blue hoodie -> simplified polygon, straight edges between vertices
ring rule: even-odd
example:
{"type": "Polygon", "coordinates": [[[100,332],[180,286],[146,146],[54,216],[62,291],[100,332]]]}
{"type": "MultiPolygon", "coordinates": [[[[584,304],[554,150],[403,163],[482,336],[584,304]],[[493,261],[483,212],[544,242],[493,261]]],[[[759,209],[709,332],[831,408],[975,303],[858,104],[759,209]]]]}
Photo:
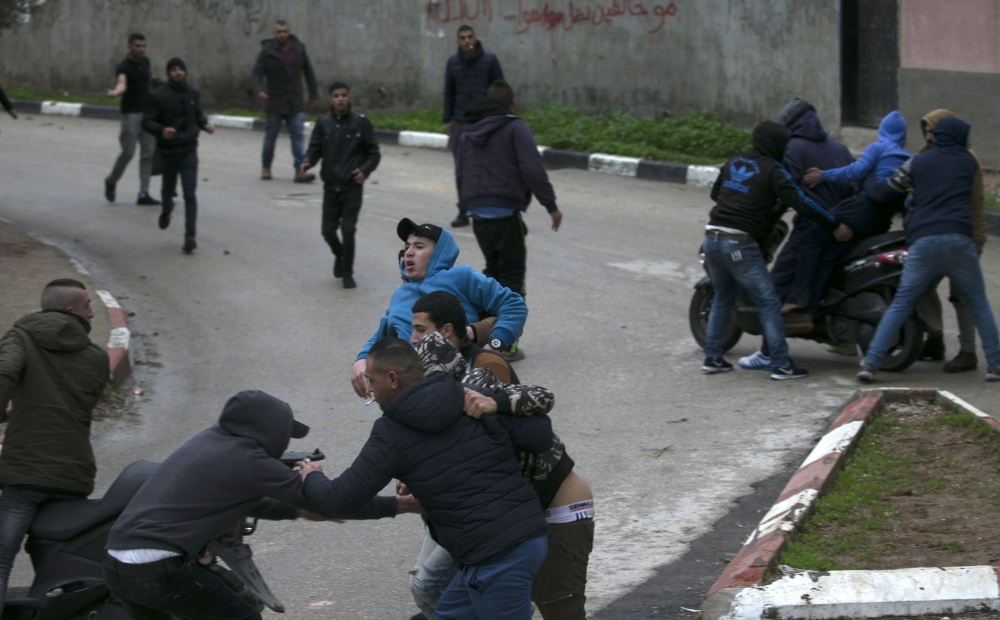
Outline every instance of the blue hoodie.
{"type": "Polygon", "coordinates": [[[490,338],[498,338],[508,347],[521,335],[528,313],[528,309],[522,297],[490,278],[465,265],[454,266],[460,250],[452,235],[446,230],[442,229],[441,235],[432,252],[425,277],[420,281],[411,280],[400,265],[400,273],[404,282],[393,294],[386,312],[380,321],[380,325],[358,354],[357,360],[367,358],[368,351],[375,343],[383,338],[394,335],[408,341],[412,332],[412,307],[419,298],[428,293],[443,290],[456,296],[465,308],[467,321],[471,323],[479,320],[479,311],[483,310],[498,317],[490,338]]]}
{"type": "Polygon", "coordinates": [[[934,127],[935,147],[910,159],[888,179],[889,186],[898,191],[913,190],[914,202],[913,210],[905,225],[907,243],[911,244],[924,236],[951,234],[962,234],[972,237],[971,204],[972,190],[979,167],[978,162],[967,148],[970,125],[958,118],[948,117],[940,120],[934,127]]]}
{"type": "Polygon", "coordinates": [[[860,182],[869,172],[874,172],[877,181],[884,181],[911,156],[904,148],[907,128],[906,122],[897,111],[893,111],[881,121],[878,131],[878,140],[867,147],[860,159],[849,165],[838,168],[822,171],[821,178],[823,182],[852,183],[860,182]]]}

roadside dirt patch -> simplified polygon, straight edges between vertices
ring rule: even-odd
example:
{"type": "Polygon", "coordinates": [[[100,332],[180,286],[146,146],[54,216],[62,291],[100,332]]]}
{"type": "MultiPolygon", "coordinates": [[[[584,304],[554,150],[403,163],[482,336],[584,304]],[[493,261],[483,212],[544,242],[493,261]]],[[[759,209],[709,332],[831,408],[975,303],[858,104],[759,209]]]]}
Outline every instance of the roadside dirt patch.
{"type": "Polygon", "coordinates": [[[926,402],[890,403],[867,424],[865,434],[831,489],[818,501],[816,512],[778,560],[796,568],[819,570],[880,569],[945,566],[988,565],[1000,563],[1000,530],[994,525],[1000,510],[1000,435],[967,413],[957,413],[926,402]]]}

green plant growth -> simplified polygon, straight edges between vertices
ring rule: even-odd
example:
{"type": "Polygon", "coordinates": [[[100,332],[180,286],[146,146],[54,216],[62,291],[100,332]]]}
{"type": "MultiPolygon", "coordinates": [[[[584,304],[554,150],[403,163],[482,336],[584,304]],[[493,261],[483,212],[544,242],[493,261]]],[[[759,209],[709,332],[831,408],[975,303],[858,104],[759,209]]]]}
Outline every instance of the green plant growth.
{"type": "Polygon", "coordinates": [[[986,190],[985,195],[985,207],[991,210],[1000,211],[1000,196],[998,196],[998,191],[1000,191],[1000,186],[994,186],[994,187],[986,190]]]}
{"type": "Polygon", "coordinates": [[[29,84],[23,84],[16,87],[5,89],[7,96],[12,99],[33,100],[43,101],[48,100],[54,100],[73,103],[78,103],[96,105],[117,105],[118,100],[110,98],[106,96],[92,95],[76,95],[72,94],[67,91],[49,91],[37,89],[29,84]]]}
{"type": "MultiPolygon", "coordinates": [[[[884,441],[895,435],[907,435],[911,430],[892,419],[877,414],[867,425],[858,445],[830,490],[818,500],[813,515],[780,555],[777,563],[807,570],[827,571],[840,569],[837,560],[838,556],[850,556],[866,561],[873,561],[891,550],[890,543],[882,538],[887,534],[906,526],[899,521],[900,512],[889,503],[889,498],[893,496],[941,491],[945,485],[942,476],[914,473],[919,466],[929,463],[933,456],[909,456],[883,449],[884,441]]],[[[996,432],[967,412],[953,412],[919,423],[924,429],[945,426],[964,429],[969,437],[996,459],[995,466],[1000,473],[1000,443],[996,432]]],[[[951,489],[952,493],[966,491],[951,489]]]]}

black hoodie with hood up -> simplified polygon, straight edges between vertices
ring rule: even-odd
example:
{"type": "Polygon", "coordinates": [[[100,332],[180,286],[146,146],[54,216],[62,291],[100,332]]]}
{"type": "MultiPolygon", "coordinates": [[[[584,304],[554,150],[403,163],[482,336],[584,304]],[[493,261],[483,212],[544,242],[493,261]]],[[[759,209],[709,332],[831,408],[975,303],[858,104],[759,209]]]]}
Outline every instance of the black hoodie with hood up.
{"type": "MultiPolygon", "coordinates": [[[[141,487],[111,530],[106,548],[111,550],[158,549],[178,552],[190,559],[195,559],[212,539],[234,532],[247,515],[275,520],[295,519],[298,507],[307,509],[299,473],[286,466],[278,459],[287,448],[295,425],[292,409],[288,404],[261,391],[242,391],[228,400],[216,425],[190,439],[163,462],[141,487]]],[[[396,497],[380,497],[359,508],[350,518],[378,518],[395,516],[396,497]]]]}
{"type": "Polygon", "coordinates": [[[767,239],[780,214],[775,208],[779,200],[788,207],[832,232],[841,224],[837,218],[805,195],[795,183],[781,163],[789,138],[788,130],[777,123],[766,121],[757,125],[753,132],[753,148],[730,161],[723,167],[710,195],[716,203],[710,214],[710,225],[739,230],[750,234],[759,245],[767,239]]]}

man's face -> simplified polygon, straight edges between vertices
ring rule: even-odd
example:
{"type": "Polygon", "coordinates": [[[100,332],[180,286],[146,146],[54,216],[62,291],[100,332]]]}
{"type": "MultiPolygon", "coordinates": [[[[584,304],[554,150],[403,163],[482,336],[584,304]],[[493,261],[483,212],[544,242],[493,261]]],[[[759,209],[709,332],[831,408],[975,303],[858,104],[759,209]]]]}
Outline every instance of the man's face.
{"type": "Polygon", "coordinates": [[[186,77],[186,71],[182,68],[178,66],[172,66],[169,72],[169,79],[173,82],[177,84],[183,83],[186,77]]]}
{"type": "Polygon", "coordinates": [[[422,281],[426,275],[430,258],[436,244],[429,239],[412,234],[408,237],[403,258],[404,272],[411,280],[422,281]]]}
{"type": "Polygon", "coordinates": [[[935,141],[933,131],[933,126],[924,128],[924,135],[925,139],[928,144],[934,144],[935,141]]]}
{"type": "Polygon", "coordinates": [[[332,109],[338,113],[344,113],[350,106],[351,99],[349,91],[344,88],[339,88],[334,90],[330,93],[329,102],[332,109]]]}
{"type": "Polygon", "coordinates": [[[87,323],[91,323],[94,316],[89,295],[85,290],[80,290],[75,304],[68,309],[68,310],[84,319],[87,323]]]}
{"type": "Polygon", "coordinates": [[[374,394],[375,402],[378,403],[382,412],[394,400],[400,384],[398,375],[393,371],[384,372],[378,368],[378,364],[370,364],[366,367],[365,376],[366,382],[370,393],[374,394]]]}
{"type": "Polygon", "coordinates": [[[129,44],[129,54],[133,60],[138,60],[145,56],[146,50],[146,41],[142,39],[138,39],[129,44]]]}
{"type": "Polygon", "coordinates": [[[275,25],[272,34],[278,46],[283,47],[285,46],[289,39],[290,33],[290,27],[287,25],[275,25]]]}
{"type": "Polygon", "coordinates": [[[463,55],[470,56],[474,53],[477,40],[475,33],[471,30],[466,30],[458,33],[458,45],[463,55]]]}
{"type": "Polygon", "coordinates": [[[413,316],[411,323],[413,330],[410,341],[410,345],[416,345],[422,338],[431,333],[438,332],[454,346],[457,348],[460,343],[456,337],[456,333],[452,325],[448,323],[440,327],[436,326],[431,319],[430,315],[425,312],[415,312],[413,316]]]}

